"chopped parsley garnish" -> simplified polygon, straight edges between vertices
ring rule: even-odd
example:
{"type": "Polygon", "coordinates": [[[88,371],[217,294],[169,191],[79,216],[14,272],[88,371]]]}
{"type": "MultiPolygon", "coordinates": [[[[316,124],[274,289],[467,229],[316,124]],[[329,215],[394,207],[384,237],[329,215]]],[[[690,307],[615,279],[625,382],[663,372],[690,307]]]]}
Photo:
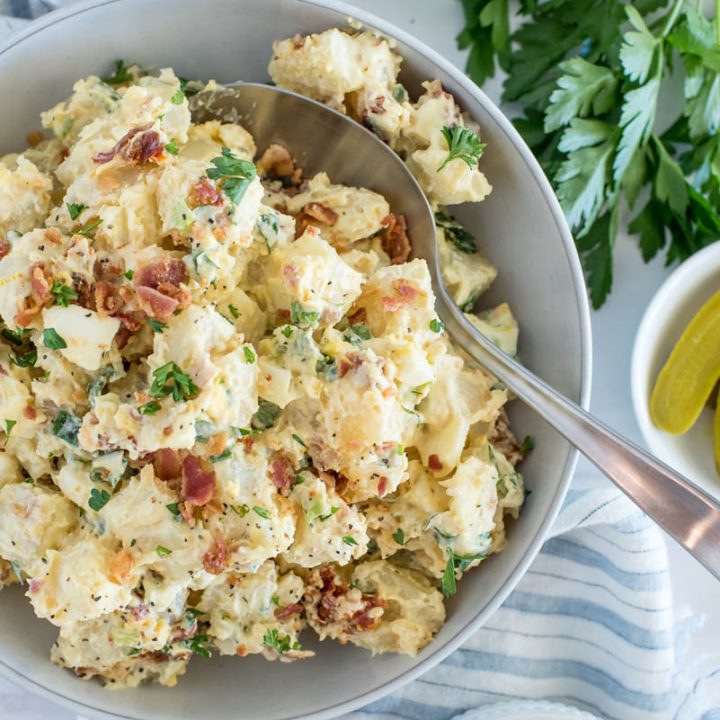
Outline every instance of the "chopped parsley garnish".
{"type": "Polygon", "coordinates": [[[171,514],[175,516],[179,516],[180,514],[179,503],[177,502],[173,502],[175,503],[167,504],[166,507],[171,514]]]}
{"type": "Polygon", "coordinates": [[[276,628],[266,630],[266,631],[263,637],[263,644],[268,647],[275,649],[281,655],[286,653],[292,650],[296,650],[300,649],[300,645],[297,641],[293,643],[288,635],[280,635],[279,630],[276,628]]]}
{"type": "Polygon", "coordinates": [[[58,334],[54,328],[46,328],[43,333],[43,341],[46,348],[53,349],[62,349],[67,348],[67,342],[58,334]]]}
{"type": "Polygon", "coordinates": [[[131,280],[132,280],[134,276],[134,272],[132,269],[128,269],[123,275],[126,279],[131,280]]]}
{"type": "Polygon", "coordinates": [[[234,505],[230,505],[230,508],[241,518],[246,516],[250,510],[249,506],[247,504],[243,504],[239,506],[234,505]]]}
{"type": "Polygon", "coordinates": [[[243,350],[245,361],[250,364],[255,362],[256,356],[252,348],[248,346],[243,346],[243,350]]]}
{"type": "Polygon", "coordinates": [[[78,434],[83,421],[68,410],[60,410],[52,423],[51,429],[54,435],[68,443],[76,447],[78,446],[78,434]]]}
{"type": "Polygon", "coordinates": [[[273,427],[276,423],[282,411],[279,406],[266,400],[260,399],[258,409],[251,419],[251,427],[256,430],[265,430],[273,427]]]}
{"type": "Polygon", "coordinates": [[[307,445],[297,434],[293,433],[291,437],[299,444],[303,447],[307,449],[307,445]]]}
{"type": "Polygon", "coordinates": [[[476,133],[469,129],[461,126],[456,126],[452,128],[444,125],[442,132],[448,147],[448,156],[441,165],[437,168],[437,172],[441,171],[448,163],[456,159],[462,160],[471,168],[475,168],[479,159],[487,144],[481,143],[476,133]]]}
{"type": "Polygon", "coordinates": [[[232,456],[232,451],[228,448],[222,452],[214,455],[210,455],[208,459],[212,464],[228,459],[232,456]]]}
{"type": "Polygon", "coordinates": [[[359,346],[365,341],[371,340],[373,336],[371,332],[364,323],[358,323],[350,326],[343,334],[344,340],[354,345],[359,346]]]}
{"type": "Polygon", "coordinates": [[[480,553],[476,555],[466,556],[456,554],[450,548],[446,548],[448,559],[446,567],[441,580],[441,587],[443,594],[447,597],[454,595],[457,590],[456,572],[459,571],[463,574],[472,562],[486,558],[486,553],[480,553]]]}
{"type": "Polygon", "coordinates": [[[23,329],[16,331],[12,331],[6,328],[4,328],[0,331],[0,335],[14,346],[18,347],[22,345],[24,341],[25,336],[29,333],[29,330],[23,329]]]}
{"type": "Polygon", "coordinates": [[[327,520],[339,511],[340,508],[336,506],[331,506],[330,511],[327,513],[323,515],[319,515],[318,518],[321,521],[325,521],[327,520]]]}
{"type": "Polygon", "coordinates": [[[233,318],[238,319],[241,315],[241,313],[235,305],[229,303],[228,308],[228,309],[231,314],[233,318]]]}
{"type": "Polygon", "coordinates": [[[15,354],[12,359],[15,364],[19,367],[34,367],[36,363],[37,359],[37,351],[35,347],[22,354],[15,354]]]}
{"type": "Polygon", "coordinates": [[[429,326],[432,331],[436,333],[440,333],[444,329],[444,325],[443,321],[438,318],[434,318],[430,321],[429,326]]]}
{"type": "Polygon", "coordinates": [[[507,388],[506,384],[500,381],[499,381],[495,383],[490,387],[490,391],[503,391],[507,390],[507,388]]]}
{"type": "Polygon", "coordinates": [[[138,412],[142,415],[148,416],[156,414],[161,408],[161,405],[156,401],[150,401],[142,405],[137,408],[138,412]]]}
{"type": "Polygon", "coordinates": [[[177,105],[181,105],[187,96],[185,94],[181,86],[170,99],[170,103],[177,105]]]}
{"type": "Polygon", "coordinates": [[[159,321],[153,318],[147,318],[148,324],[154,332],[158,333],[162,333],[168,326],[167,324],[159,321]]]}
{"type": "Polygon", "coordinates": [[[54,281],[51,288],[51,293],[54,299],[55,304],[64,307],[68,307],[71,302],[78,299],[78,295],[74,288],[70,287],[59,281],[54,281]]]}
{"type": "Polygon", "coordinates": [[[299,302],[294,299],[291,303],[291,320],[292,324],[304,327],[314,326],[318,321],[320,316],[319,312],[305,310],[299,302]]]}
{"type": "Polygon", "coordinates": [[[343,536],[342,541],[347,545],[352,547],[353,546],[357,546],[358,544],[356,540],[353,537],[349,536],[343,536]]]}
{"type": "Polygon", "coordinates": [[[270,515],[269,511],[265,508],[260,506],[253,506],[253,511],[263,519],[270,519],[270,515]]]}
{"type": "Polygon", "coordinates": [[[316,362],[316,370],[317,374],[322,375],[330,382],[337,380],[338,376],[338,365],[336,360],[328,356],[324,356],[316,362]]]}
{"type": "Polygon", "coordinates": [[[403,85],[398,83],[394,85],[391,91],[391,95],[397,102],[402,103],[406,102],[409,98],[407,91],[403,85]]]}
{"type": "Polygon", "coordinates": [[[76,220],[83,210],[87,209],[88,206],[81,203],[65,203],[71,220],[76,220]]]}
{"type": "Polygon", "coordinates": [[[190,399],[198,393],[198,388],[189,376],[174,362],[169,362],[159,368],[153,372],[153,382],[149,391],[150,396],[157,398],[163,398],[172,395],[173,400],[177,402],[190,399]]]}
{"type": "Polygon", "coordinates": [[[405,542],[404,532],[402,528],[398,528],[392,535],[393,538],[398,545],[403,546],[405,542]]]}
{"type": "Polygon", "coordinates": [[[100,490],[92,487],[88,501],[88,506],[96,512],[100,511],[107,503],[111,498],[111,494],[105,489],[100,490]]]}
{"type": "Polygon", "coordinates": [[[235,205],[239,204],[248,187],[257,174],[256,167],[252,162],[238,158],[227,147],[223,147],[221,151],[222,155],[211,160],[214,167],[206,170],[208,178],[216,180],[224,192],[235,205]]]}
{"type": "Polygon", "coordinates": [[[17,420],[5,419],[5,433],[6,437],[5,438],[4,445],[6,445],[10,437],[12,430],[17,423],[17,420]]]}
{"type": "Polygon", "coordinates": [[[88,238],[94,230],[103,222],[102,218],[97,218],[95,221],[91,222],[87,225],[78,231],[78,234],[82,235],[88,238]]]}
{"type": "Polygon", "coordinates": [[[117,379],[118,376],[113,365],[107,365],[99,371],[98,375],[89,382],[87,387],[88,397],[91,403],[101,394],[108,383],[112,380],[117,379]]]}
{"type": "Polygon", "coordinates": [[[286,338],[290,338],[292,336],[293,332],[293,327],[290,325],[285,325],[282,329],[281,331],[282,335],[286,338]]]}
{"type": "Polygon", "coordinates": [[[130,547],[134,547],[136,544],[136,538],[132,538],[130,543],[130,547]]]}
{"type": "Polygon", "coordinates": [[[174,140],[169,141],[164,147],[166,152],[173,155],[177,155],[179,153],[179,149],[176,141],[174,140]]]}
{"type": "Polygon", "coordinates": [[[271,599],[272,603],[278,607],[279,607],[280,603],[280,599],[279,596],[275,595],[273,595],[271,599]]]}
{"type": "Polygon", "coordinates": [[[172,554],[172,550],[171,550],[164,546],[160,545],[159,544],[156,548],[156,552],[159,557],[166,557],[172,554]]]}
{"type": "Polygon", "coordinates": [[[468,254],[473,254],[477,253],[477,246],[474,236],[462,227],[455,219],[443,212],[439,211],[435,213],[435,224],[440,227],[445,231],[445,235],[455,246],[459,251],[468,254]]]}
{"type": "Polygon", "coordinates": [[[206,646],[209,641],[209,637],[204,634],[198,634],[190,638],[183,640],[183,645],[194,653],[207,659],[211,658],[211,652],[206,646]]]}
{"type": "Polygon", "coordinates": [[[94,468],[90,471],[90,477],[91,481],[96,482],[100,482],[109,483],[108,479],[110,475],[110,472],[107,468],[98,467],[94,468]]]}
{"type": "Polygon", "coordinates": [[[530,453],[535,447],[535,442],[533,437],[528,435],[524,439],[520,447],[520,452],[523,456],[523,457],[530,453]]]}
{"type": "Polygon", "coordinates": [[[129,71],[122,59],[120,59],[115,62],[115,71],[113,75],[108,77],[102,78],[103,82],[113,85],[122,84],[134,81],[134,77],[129,71]]]}

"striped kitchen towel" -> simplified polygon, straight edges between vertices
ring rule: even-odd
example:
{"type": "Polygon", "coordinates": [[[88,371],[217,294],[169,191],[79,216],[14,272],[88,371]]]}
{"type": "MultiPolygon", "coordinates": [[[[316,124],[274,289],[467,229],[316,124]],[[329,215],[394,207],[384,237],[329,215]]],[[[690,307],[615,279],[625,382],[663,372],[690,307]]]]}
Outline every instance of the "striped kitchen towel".
{"type": "MultiPolygon", "coordinates": [[[[353,720],[446,720],[467,709],[515,698],[542,699],[568,703],[611,720],[720,720],[720,657],[704,658],[691,665],[682,659],[682,644],[693,625],[673,608],[666,550],[661,532],[634,506],[614,489],[571,490],[549,538],[527,574],[505,603],[466,644],[425,675],[398,692],[349,716],[353,720]]],[[[53,716],[56,720],[73,716],[28,695],[0,679],[0,719],[31,720],[53,716]]],[[[56,0],[0,0],[0,39],[27,20],[61,3],[56,0]]]]}

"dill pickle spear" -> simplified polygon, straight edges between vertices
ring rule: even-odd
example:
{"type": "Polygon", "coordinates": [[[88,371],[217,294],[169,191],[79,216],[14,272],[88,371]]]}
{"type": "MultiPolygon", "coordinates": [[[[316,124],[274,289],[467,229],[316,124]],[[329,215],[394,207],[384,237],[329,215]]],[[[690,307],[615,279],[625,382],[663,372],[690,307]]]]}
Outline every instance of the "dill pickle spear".
{"type": "Polygon", "coordinates": [[[659,375],[650,398],[650,413],[653,423],[659,428],[671,434],[683,434],[694,424],[720,376],[720,290],[702,306],[681,335],[659,375]]]}

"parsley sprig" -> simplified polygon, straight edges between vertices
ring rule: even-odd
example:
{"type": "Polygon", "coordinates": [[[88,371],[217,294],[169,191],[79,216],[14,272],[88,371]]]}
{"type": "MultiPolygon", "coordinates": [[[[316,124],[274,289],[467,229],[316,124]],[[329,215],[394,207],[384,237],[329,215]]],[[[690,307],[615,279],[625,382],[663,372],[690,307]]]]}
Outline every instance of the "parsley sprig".
{"type": "Polygon", "coordinates": [[[210,160],[215,167],[206,169],[207,178],[216,180],[226,195],[235,205],[239,204],[250,184],[257,174],[256,166],[250,161],[238,158],[227,147],[223,147],[220,156],[210,160]]]}
{"type": "Polygon", "coordinates": [[[190,399],[198,394],[198,389],[190,376],[183,372],[179,366],[174,362],[170,362],[153,371],[153,380],[149,392],[150,396],[156,398],[164,398],[171,395],[174,401],[178,402],[190,399]]]}
{"type": "Polygon", "coordinates": [[[504,85],[503,101],[519,104],[522,116],[514,121],[553,183],[572,229],[583,261],[593,305],[600,308],[611,291],[613,279],[613,249],[624,215],[621,210],[626,204],[631,212],[628,228],[637,238],[645,262],[665,249],[667,262],[682,261],[720,236],[720,113],[718,107],[720,60],[720,24],[704,17],[697,4],[679,0],[642,0],[632,3],[610,0],[581,3],[568,0],[540,3],[528,0],[519,3],[520,27],[510,34],[511,7],[507,0],[462,0],[467,25],[458,37],[459,47],[471,47],[466,70],[479,85],[495,73],[496,63],[509,73],[504,85]],[[664,92],[673,99],[674,120],[667,130],[659,131],[656,121],[658,102],[664,92]],[[681,102],[676,99],[680,83],[669,78],[673,70],[684,77],[681,102]],[[646,198],[641,209],[635,208],[639,197],[646,198]]]}
{"type": "Polygon", "coordinates": [[[444,126],[442,132],[448,147],[448,156],[437,169],[437,173],[444,169],[447,164],[456,159],[461,160],[467,164],[470,168],[475,168],[479,159],[487,145],[482,143],[475,132],[465,127],[459,126],[452,127],[444,126]]]}

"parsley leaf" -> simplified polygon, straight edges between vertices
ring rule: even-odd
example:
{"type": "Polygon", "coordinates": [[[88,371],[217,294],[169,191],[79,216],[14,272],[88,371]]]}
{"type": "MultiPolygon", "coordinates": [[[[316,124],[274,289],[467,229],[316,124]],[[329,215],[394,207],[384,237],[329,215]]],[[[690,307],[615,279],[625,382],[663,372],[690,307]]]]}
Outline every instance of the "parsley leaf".
{"type": "Polygon", "coordinates": [[[343,539],[343,543],[349,546],[353,547],[358,545],[357,541],[352,537],[350,536],[343,536],[342,541],[343,539]]]}
{"type": "Polygon", "coordinates": [[[465,230],[455,219],[443,212],[435,212],[435,222],[437,226],[444,229],[446,238],[450,240],[460,252],[471,254],[477,253],[477,247],[475,239],[472,234],[465,230]]]}
{"type": "Polygon", "coordinates": [[[4,445],[6,446],[11,434],[12,430],[17,423],[17,420],[7,419],[5,421],[5,438],[4,445]]]}
{"type": "Polygon", "coordinates": [[[450,162],[456,159],[462,160],[471,168],[475,168],[479,159],[487,144],[481,143],[476,133],[469,129],[461,126],[456,126],[452,128],[444,125],[442,132],[448,147],[448,156],[437,169],[438,173],[450,162]]]}
{"type": "Polygon", "coordinates": [[[358,323],[350,326],[343,334],[343,339],[348,342],[359,347],[364,341],[370,341],[373,337],[371,332],[364,323],[358,323]]]}
{"type": "Polygon", "coordinates": [[[269,519],[270,515],[269,511],[265,508],[260,506],[255,506],[251,509],[259,516],[264,519],[269,519]]]}
{"type": "Polygon", "coordinates": [[[173,551],[164,546],[160,545],[159,544],[156,548],[156,552],[159,557],[163,558],[169,556],[173,551]]]}
{"type": "Polygon", "coordinates": [[[74,288],[65,285],[59,281],[54,281],[51,287],[51,293],[54,299],[55,304],[64,307],[68,307],[71,302],[78,299],[78,295],[74,288]]]}
{"type": "Polygon", "coordinates": [[[168,325],[153,318],[147,318],[148,324],[154,332],[161,333],[166,329],[167,329],[168,325]]]}
{"type": "Polygon", "coordinates": [[[187,638],[182,641],[183,645],[194,653],[206,659],[211,658],[212,654],[207,646],[210,641],[209,637],[204,634],[197,634],[190,638],[187,638]]]}
{"type": "Polygon", "coordinates": [[[150,416],[155,414],[161,409],[161,405],[156,401],[150,401],[136,408],[141,415],[150,416]]]}
{"type": "Polygon", "coordinates": [[[189,376],[185,373],[173,362],[169,362],[153,372],[153,382],[149,391],[150,396],[156,398],[163,398],[172,395],[173,400],[177,402],[188,400],[195,396],[198,392],[198,388],[189,376]]]}
{"type": "Polygon", "coordinates": [[[83,210],[89,207],[81,203],[66,203],[69,215],[72,220],[76,220],[83,210]]]}
{"type": "Polygon", "coordinates": [[[405,539],[404,532],[402,528],[398,528],[392,535],[393,538],[398,545],[403,546],[405,543],[405,539]]]}
{"type": "Polygon", "coordinates": [[[184,92],[182,88],[178,88],[174,95],[171,97],[170,102],[176,105],[181,105],[184,101],[186,97],[184,92]]]}
{"type": "Polygon", "coordinates": [[[45,346],[50,349],[62,349],[67,348],[67,342],[58,334],[54,328],[46,328],[43,333],[43,342],[45,346]]]}
{"type": "Polygon", "coordinates": [[[103,78],[103,82],[113,85],[123,84],[134,81],[134,77],[129,71],[125,64],[124,60],[120,59],[115,62],[115,71],[113,75],[103,78]]]}
{"type": "Polygon", "coordinates": [[[257,174],[256,166],[252,162],[238,158],[227,147],[223,147],[220,156],[211,160],[214,167],[206,170],[206,174],[210,179],[217,180],[221,188],[232,202],[236,205],[240,202],[248,187],[257,174]]]}
{"type": "Polygon", "coordinates": [[[179,148],[175,140],[171,140],[171,141],[165,144],[164,148],[167,153],[174,155],[179,155],[179,148]]]}
{"type": "Polygon", "coordinates": [[[256,358],[255,353],[251,347],[247,346],[243,346],[243,352],[245,361],[249,364],[255,363],[256,358]]]}
{"type": "Polygon", "coordinates": [[[305,310],[299,302],[294,299],[291,303],[290,313],[291,311],[291,321],[293,325],[297,325],[301,327],[310,327],[315,325],[319,321],[320,313],[318,312],[305,310]]]}
{"type": "Polygon", "coordinates": [[[52,433],[57,437],[75,447],[78,447],[78,434],[82,424],[82,420],[69,411],[65,410],[60,410],[53,421],[51,427],[52,433]]]}
{"type": "Polygon", "coordinates": [[[276,423],[282,411],[280,407],[273,403],[260,398],[258,408],[251,420],[251,427],[255,430],[265,430],[273,427],[276,423]]]}
{"type": "Polygon", "coordinates": [[[282,655],[292,650],[297,650],[301,648],[298,642],[293,643],[290,637],[286,635],[281,635],[277,628],[267,629],[263,637],[263,644],[267,647],[274,649],[281,655],[282,655]]]}
{"type": "Polygon", "coordinates": [[[105,489],[100,490],[92,487],[88,501],[88,506],[96,512],[100,511],[107,503],[111,498],[111,494],[105,489]]]}

